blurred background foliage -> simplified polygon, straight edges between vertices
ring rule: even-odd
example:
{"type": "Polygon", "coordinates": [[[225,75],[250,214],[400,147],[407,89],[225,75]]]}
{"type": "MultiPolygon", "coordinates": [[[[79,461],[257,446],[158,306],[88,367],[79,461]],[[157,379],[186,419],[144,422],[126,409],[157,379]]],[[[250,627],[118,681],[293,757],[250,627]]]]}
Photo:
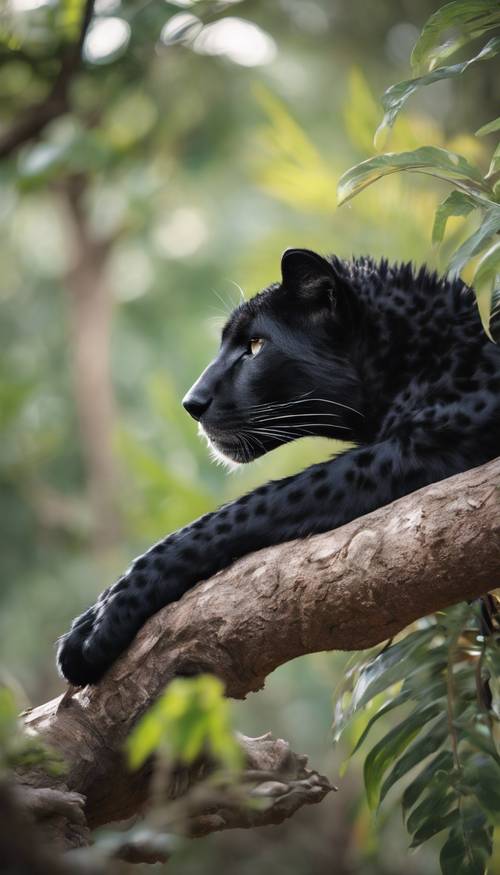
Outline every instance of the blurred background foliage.
{"type": "MultiPolygon", "coordinates": [[[[0,597],[0,661],[35,703],[63,689],[54,669],[53,641],[79,612],[152,541],[214,506],[270,478],[287,474],[342,448],[310,437],[229,476],[211,464],[179,400],[216,350],[219,328],[235,302],[277,278],[280,252],[288,246],[304,246],[346,257],[363,253],[445,267],[450,254],[475,225],[473,219],[449,219],[444,245],[435,249],[430,239],[434,210],[448,189],[434,180],[395,175],[336,210],[336,183],[345,169],[373,154],[373,133],[382,116],[377,97],[389,83],[407,77],[409,53],[422,25],[438,3],[387,0],[368,6],[361,0],[245,0],[97,0],[83,40],[83,64],[74,59],[86,5],[79,0],[5,0],[0,9],[0,246],[2,317],[0,328],[0,500],[3,570],[0,597]]],[[[199,872],[350,873],[432,875],[436,864],[432,848],[409,856],[398,813],[386,806],[375,828],[362,797],[360,776],[352,765],[341,783],[341,792],[277,829],[223,834],[185,845],[176,856],[177,873],[199,872]]],[[[342,676],[345,657],[339,654],[316,654],[276,670],[262,693],[232,707],[234,720],[248,735],[271,729],[311,756],[313,766],[336,780],[343,753],[331,745],[332,691],[342,676]]],[[[396,124],[387,147],[399,152],[430,143],[455,150],[487,170],[492,141],[468,135],[496,115],[500,78],[476,66],[461,82],[444,81],[417,95],[396,124]]],[[[355,725],[345,736],[346,751],[360,730],[355,725]]]]}

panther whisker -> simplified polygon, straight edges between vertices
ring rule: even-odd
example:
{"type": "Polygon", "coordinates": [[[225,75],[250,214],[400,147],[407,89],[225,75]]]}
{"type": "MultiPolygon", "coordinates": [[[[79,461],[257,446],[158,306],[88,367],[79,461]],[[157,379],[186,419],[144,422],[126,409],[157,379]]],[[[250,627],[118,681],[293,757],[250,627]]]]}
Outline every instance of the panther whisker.
{"type": "Polygon", "coordinates": [[[274,421],[278,419],[291,418],[296,418],[301,417],[310,418],[311,415],[325,417],[335,417],[339,418],[340,414],[330,413],[320,413],[316,412],[313,414],[309,413],[305,414],[298,414],[294,413],[268,417],[260,418],[255,418],[250,421],[257,422],[265,422],[274,421]]]}
{"type": "MultiPolygon", "coordinates": [[[[291,423],[286,425],[286,430],[294,429],[296,430],[305,427],[329,428],[345,430],[351,431],[353,430],[349,426],[345,426],[320,422],[309,422],[302,424],[295,424],[291,423]]],[[[278,425],[277,425],[274,429],[279,429],[283,427],[278,425]]],[[[261,430],[258,426],[256,430],[261,430]]]]}
{"type": "MultiPolygon", "coordinates": [[[[310,403],[317,402],[329,404],[349,410],[364,418],[364,416],[361,412],[350,406],[341,402],[335,401],[330,399],[318,398],[304,398],[286,402],[264,405],[263,406],[274,409],[291,406],[292,405],[302,403],[310,403]]],[[[249,407],[244,409],[248,411],[253,407],[249,407]]]]}
{"type": "MultiPolygon", "coordinates": [[[[241,303],[245,303],[246,299],[243,290],[239,284],[235,281],[234,280],[230,280],[231,283],[236,287],[240,294],[241,298],[241,303]]],[[[238,304],[240,303],[238,300],[238,304]]]]}

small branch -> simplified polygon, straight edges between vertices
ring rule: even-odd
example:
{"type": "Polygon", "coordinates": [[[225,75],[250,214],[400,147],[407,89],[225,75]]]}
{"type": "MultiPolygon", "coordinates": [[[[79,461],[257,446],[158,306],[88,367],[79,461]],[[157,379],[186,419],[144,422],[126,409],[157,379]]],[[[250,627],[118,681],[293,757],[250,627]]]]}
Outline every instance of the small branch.
{"type": "Polygon", "coordinates": [[[295,754],[284,739],[272,739],[271,732],[254,739],[238,733],[238,741],[243,750],[247,767],[240,776],[238,785],[214,786],[210,783],[198,783],[205,777],[209,777],[211,769],[198,771],[186,780],[187,770],[183,769],[178,772],[182,786],[176,781],[170,788],[169,796],[177,800],[166,808],[167,823],[163,824],[164,828],[198,837],[216,831],[235,828],[253,828],[259,826],[278,824],[292,815],[299,807],[320,802],[328,793],[335,789],[327,778],[307,768],[308,756],[295,754]]]}
{"type": "Polygon", "coordinates": [[[48,95],[43,100],[27,109],[16,123],[0,137],[0,159],[8,157],[22,145],[38,137],[46,126],[56,118],[68,111],[69,107],[68,100],[69,86],[81,63],[81,55],[84,42],[93,14],[94,0],[86,0],[78,40],[69,47],[62,56],[59,72],[48,95]]]}
{"type": "MultiPolygon", "coordinates": [[[[98,685],[78,691],[69,689],[65,695],[27,713],[26,728],[39,734],[62,754],[69,768],[64,780],[67,789],[86,796],[86,815],[89,828],[133,816],[144,809],[150,787],[151,765],[136,773],[128,773],[122,758],[123,743],[135,723],[173,677],[209,670],[224,680],[228,695],[239,699],[262,687],[266,676],[281,664],[303,654],[332,649],[358,650],[386,640],[417,619],[463,600],[474,599],[497,585],[500,578],[500,523],[499,504],[500,464],[499,460],[432,485],[324,535],[269,548],[248,556],[186,594],[180,601],[163,609],[148,621],[126,653],[98,685]]],[[[314,782],[301,786],[299,776],[293,792],[277,793],[275,811],[292,811],[301,791],[314,795],[314,782]]],[[[232,825],[236,816],[227,810],[221,820],[193,820],[193,833],[232,825]]],[[[193,775],[182,771],[168,795],[178,800],[192,784],[193,775]]],[[[22,780],[32,786],[47,786],[47,777],[34,770],[23,773],[22,780]]],[[[258,770],[269,772],[259,748],[258,770]]]]}

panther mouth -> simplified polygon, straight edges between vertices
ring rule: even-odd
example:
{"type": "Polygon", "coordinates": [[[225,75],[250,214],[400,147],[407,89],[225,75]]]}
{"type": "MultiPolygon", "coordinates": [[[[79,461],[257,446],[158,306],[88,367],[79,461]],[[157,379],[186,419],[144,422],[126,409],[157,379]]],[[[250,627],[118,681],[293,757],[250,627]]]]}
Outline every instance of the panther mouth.
{"type": "Polygon", "coordinates": [[[222,465],[230,470],[234,470],[242,464],[250,463],[261,454],[258,449],[241,435],[224,432],[211,428],[210,430],[200,422],[198,424],[198,435],[204,439],[207,445],[212,460],[222,465]]]}

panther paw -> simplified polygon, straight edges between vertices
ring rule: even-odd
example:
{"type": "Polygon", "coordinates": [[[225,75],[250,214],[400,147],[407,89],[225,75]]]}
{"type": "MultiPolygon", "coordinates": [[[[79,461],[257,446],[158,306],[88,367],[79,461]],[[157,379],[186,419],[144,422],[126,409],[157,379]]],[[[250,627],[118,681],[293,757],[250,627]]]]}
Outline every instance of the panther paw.
{"type": "Polygon", "coordinates": [[[60,674],[72,685],[81,687],[90,684],[94,684],[98,682],[105,672],[108,666],[88,658],[88,646],[86,646],[89,637],[94,630],[95,611],[91,609],[73,623],[71,630],[59,639],[57,653],[57,663],[60,674]]]}

